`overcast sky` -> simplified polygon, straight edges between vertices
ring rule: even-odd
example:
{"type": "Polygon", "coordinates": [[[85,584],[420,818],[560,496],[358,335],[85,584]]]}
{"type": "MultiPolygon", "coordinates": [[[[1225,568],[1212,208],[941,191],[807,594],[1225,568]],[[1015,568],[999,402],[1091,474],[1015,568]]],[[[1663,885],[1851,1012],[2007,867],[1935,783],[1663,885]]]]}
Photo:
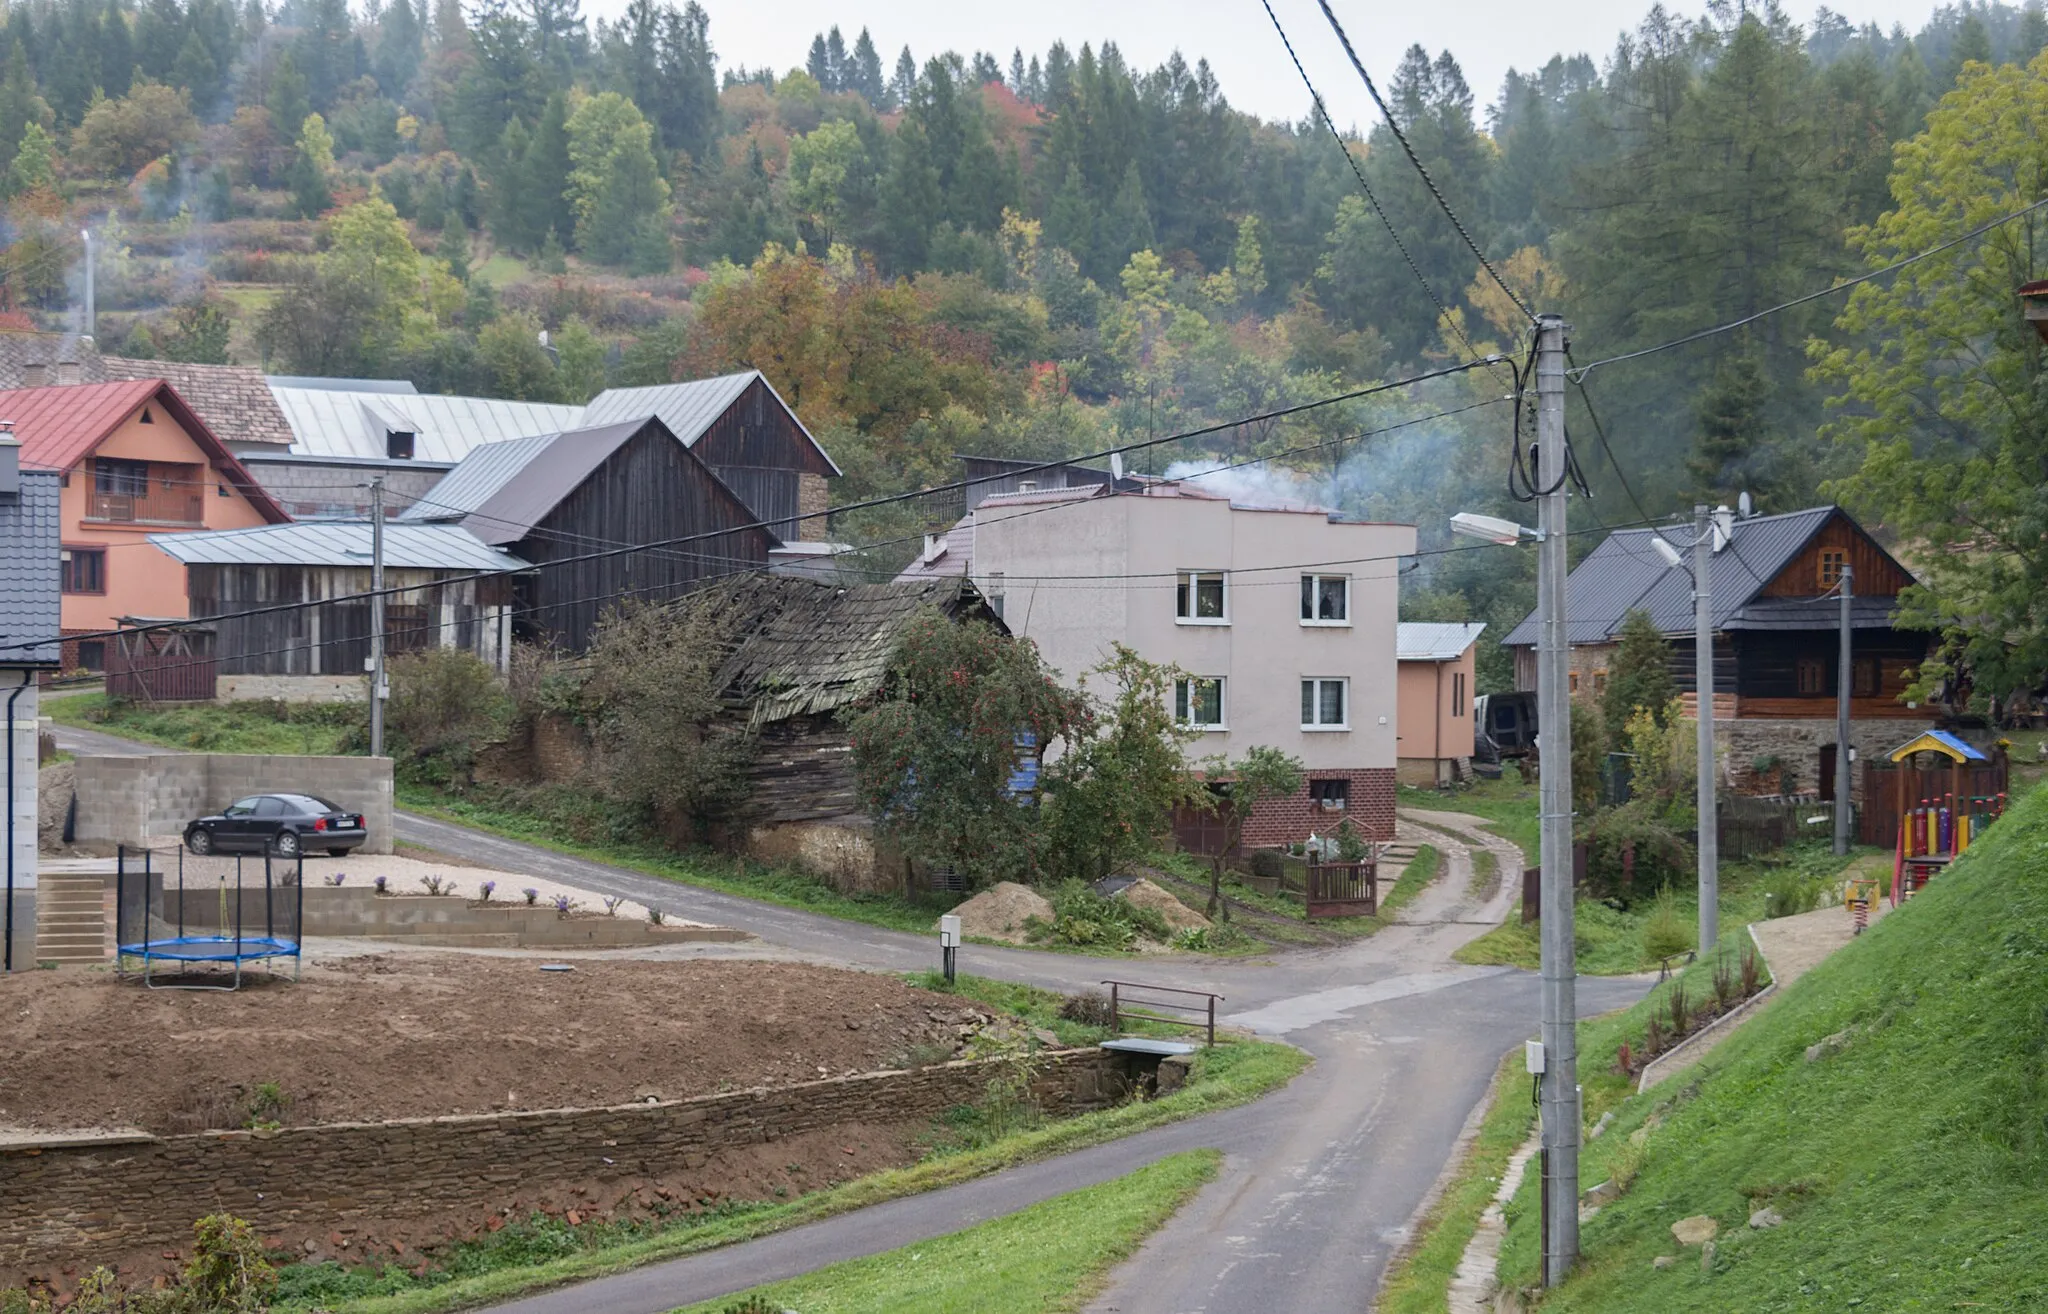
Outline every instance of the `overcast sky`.
{"type": "MultiPolygon", "coordinates": [[[[988,0],[702,0],[711,15],[711,36],[722,65],[769,66],[783,71],[802,64],[812,36],[838,23],[850,47],[861,26],[869,27],[888,73],[905,43],[919,60],[946,49],[993,51],[1006,68],[1011,49],[1022,46],[1027,58],[1060,39],[1077,52],[1081,42],[1115,41],[1133,66],[1150,70],[1178,47],[1190,62],[1207,57],[1232,105],[1271,119],[1296,119],[1309,102],[1258,0],[1027,0],[1023,3],[992,3],[988,0]]],[[[1481,108],[1495,99],[1506,69],[1538,67],[1554,53],[1586,53],[1603,62],[1620,31],[1639,22],[1650,0],[1578,0],[1545,4],[1509,0],[1336,0],[1333,6],[1376,80],[1389,79],[1402,49],[1418,41],[1434,52],[1448,46],[1461,63],[1481,108]]],[[[1341,126],[1369,122],[1371,105],[1313,0],[1273,0],[1274,7],[1341,126]]],[[[1897,20],[1916,31],[1933,9],[1935,0],[1840,0],[1832,6],[1859,24],[1872,18],[1888,29],[1897,20]]],[[[627,0],[585,0],[586,17],[617,17],[627,0]]],[[[1787,0],[1792,14],[1806,22],[1814,7],[1805,0],[1787,0]]],[[[1701,13],[1698,0],[1674,0],[1678,12],[1701,13]]]]}

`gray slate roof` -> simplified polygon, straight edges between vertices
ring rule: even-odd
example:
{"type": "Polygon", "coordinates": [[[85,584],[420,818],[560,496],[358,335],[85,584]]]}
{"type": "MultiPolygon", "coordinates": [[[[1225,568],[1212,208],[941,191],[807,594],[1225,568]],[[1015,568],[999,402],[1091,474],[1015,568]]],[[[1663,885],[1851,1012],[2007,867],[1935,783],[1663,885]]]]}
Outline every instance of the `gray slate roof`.
{"type": "Polygon", "coordinates": [[[975,534],[975,515],[971,512],[935,538],[942,538],[944,546],[929,562],[921,554],[894,577],[900,582],[912,582],[926,579],[968,576],[972,575],[975,534]]]}
{"type": "Polygon", "coordinates": [[[1452,661],[1457,659],[1476,642],[1486,626],[1483,622],[1405,622],[1397,624],[1397,661],[1452,661]]]}
{"type": "MultiPolygon", "coordinates": [[[[1574,645],[1612,641],[1631,610],[1645,611],[1663,635],[1690,635],[1693,629],[1692,581],[1686,568],[1667,566],[1652,547],[1653,528],[1616,530],[1571,572],[1568,582],[1567,642],[1574,645]]],[[[1709,577],[1716,630],[1825,628],[1834,624],[1837,614],[1830,605],[1757,596],[1768,582],[1793,561],[1825,524],[1837,516],[1850,518],[1836,506],[1826,506],[1736,521],[1729,545],[1711,555],[1709,577]]],[[[1891,598],[1857,599],[1851,616],[1857,628],[1886,628],[1895,603],[1891,598]]],[[[1505,647],[1534,646],[1539,634],[1534,611],[1501,641],[1505,647]]],[[[1690,525],[1662,531],[1682,551],[1691,539],[1690,525]]]]}
{"type": "Polygon", "coordinates": [[[607,389],[583,407],[582,423],[592,426],[657,415],[686,446],[693,446],[714,421],[756,380],[761,380],[778,405],[782,406],[836,474],[841,471],[757,369],[728,375],[671,384],[607,389]]]}
{"type": "MultiPolygon", "coordinates": [[[[273,565],[368,568],[371,564],[373,527],[366,521],[307,521],[245,529],[149,535],[150,542],[181,563],[212,565],[273,565]]],[[[458,524],[411,524],[387,520],[384,535],[384,560],[387,568],[457,571],[505,571],[526,569],[529,563],[488,545],[458,524]]]]}
{"type": "Polygon", "coordinates": [[[60,563],[61,525],[59,475],[53,471],[22,470],[20,480],[21,491],[17,500],[0,499],[0,666],[59,666],[61,645],[55,640],[61,627],[60,563]],[[51,641],[28,648],[7,646],[46,637],[51,641]]]}

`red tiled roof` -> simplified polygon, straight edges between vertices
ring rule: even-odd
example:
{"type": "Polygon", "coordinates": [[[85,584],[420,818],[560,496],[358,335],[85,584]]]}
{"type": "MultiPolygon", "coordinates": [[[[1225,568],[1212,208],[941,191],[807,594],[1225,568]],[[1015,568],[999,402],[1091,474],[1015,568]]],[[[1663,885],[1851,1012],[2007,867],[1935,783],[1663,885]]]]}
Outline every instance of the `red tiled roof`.
{"type": "Polygon", "coordinates": [[[191,436],[208,460],[272,523],[284,523],[290,519],[175,390],[160,378],[128,381],[0,391],[0,421],[11,421],[14,435],[21,445],[20,460],[25,467],[69,471],[142,405],[154,401],[191,436]]]}

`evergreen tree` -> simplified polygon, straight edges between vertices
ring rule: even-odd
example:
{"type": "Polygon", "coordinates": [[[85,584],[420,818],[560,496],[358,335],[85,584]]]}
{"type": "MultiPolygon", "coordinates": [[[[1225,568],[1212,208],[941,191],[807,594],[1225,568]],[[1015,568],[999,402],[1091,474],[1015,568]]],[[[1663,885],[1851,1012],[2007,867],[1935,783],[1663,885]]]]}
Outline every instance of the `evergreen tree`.
{"type": "Polygon", "coordinates": [[[498,244],[513,252],[531,252],[538,244],[540,231],[548,222],[536,200],[536,192],[525,173],[532,136],[518,119],[507,125],[496,152],[497,171],[491,178],[487,225],[498,244]]]}
{"type": "Polygon", "coordinates": [[[829,91],[833,89],[831,82],[832,71],[825,36],[820,33],[815,35],[809,49],[806,60],[806,71],[810,76],[822,89],[829,91]]]}
{"type": "Polygon", "coordinates": [[[1091,256],[1095,246],[1096,216],[1095,207],[1086,193],[1078,163],[1069,163],[1062,182],[1049,204],[1044,229],[1044,239],[1049,246],[1083,257],[1091,256]]]}
{"type": "Polygon", "coordinates": [[[373,71],[383,95],[395,100],[401,98],[411,85],[425,58],[425,31],[421,13],[413,8],[413,0],[390,0],[379,19],[373,71]]]}
{"type": "Polygon", "coordinates": [[[302,123],[311,111],[306,81],[289,51],[279,57],[271,73],[269,92],[266,101],[273,127],[279,133],[296,138],[302,123]]]}
{"type": "Polygon", "coordinates": [[[1732,503],[1738,493],[1760,485],[1759,452],[1766,447],[1770,386],[1761,361],[1749,350],[1737,350],[1724,357],[1700,397],[1697,438],[1687,467],[1694,480],[1695,500],[1710,503],[1732,503]]]}
{"type": "Polygon", "coordinates": [[[219,122],[232,107],[224,93],[218,69],[198,32],[194,30],[187,33],[174,65],[172,83],[190,92],[194,110],[203,121],[219,122]]]}
{"type": "Polygon", "coordinates": [[[99,86],[109,98],[118,98],[127,94],[132,82],[136,59],[126,15],[119,0],[108,0],[100,25],[100,65],[99,86]]]}
{"type": "Polygon", "coordinates": [[[892,109],[905,105],[915,96],[919,70],[909,48],[906,44],[899,53],[891,80],[888,84],[885,109],[892,109]]]}
{"type": "Polygon", "coordinates": [[[52,38],[46,47],[49,71],[41,78],[61,124],[74,125],[80,121],[98,89],[100,73],[100,25],[97,12],[89,7],[68,5],[68,20],[52,24],[52,38]]]}
{"type": "Polygon", "coordinates": [[[827,34],[825,44],[825,63],[827,78],[820,81],[821,87],[828,92],[834,93],[847,91],[850,71],[846,46],[838,25],[834,25],[827,34]]]}
{"type": "Polygon", "coordinates": [[[931,234],[943,215],[944,199],[940,189],[938,172],[932,161],[932,149],[921,123],[907,115],[891,144],[889,166],[881,182],[879,202],[884,234],[883,253],[891,269],[907,274],[923,266],[931,234]]]}
{"type": "Polygon", "coordinates": [[[0,76],[0,175],[4,175],[27,128],[32,124],[47,128],[55,122],[49,106],[37,95],[24,43],[17,36],[10,44],[4,71],[0,76]]]}
{"type": "Polygon", "coordinates": [[[2048,17],[2040,0],[2032,0],[2024,8],[2015,30],[2012,53],[2012,62],[2028,66],[2048,43],[2048,17]]]}
{"type": "Polygon", "coordinates": [[[643,110],[654,116],[665,148],[683,150],[701,166],[711,160],[719,125],[716,57],[708,36],[709,17],[696,0],[690,0],[681,11],[668,7],[662,15],[660,54],[662,95],[653,103],[641,102],[643,110]]]}
{"type": "Polygon", "coordinates": [[[31,121],[27,125],[13,152],[7,175],[7,193],[11,196],[20,196],[39,191],[54,191],[56,183],[54,166],[55,152],[51,139],[40,123],[31,121]]]}
{"type": "Polygon", "coordinates": [[[436,247],[435,256],[459,282],[468,283],[470,279],[469,256],[470,248],[466,234],[460,224],[445,224],[436,247]]]}
{"type": "Polygon", "coordinates": [[[1976,12],[1966,10],[1956,32],[1942,80],[1944,87],[1953,86],[1961,75],[1965,64],[1972,62],[1990,64],[1994,60],[1989,30],[1976,12]]]}
{"type": "Polygon", "coordinates": [[[1021,99],[1027,98],[1028,90],[1026,68],[1021,47],[1015,47],[1010,61],[1008,83],[1011,90],[1021,99]]]}
{"type": "Polygon", "coordinates": [[[315,218],[333,206],[329,176],[333,163],[332,140],[320,115],[313,113],[306,116],[298,134],[295,153],[288,180],[295,210],[301,218],[315,218]]]}
{"type": "Polygon", "coordinates": [[[855,43],[852,54],[848,89],[857,92],[866,99],[871,106],[880,106],[886,94],[879,55],[867,27],[863,27],[855,43]]]}
{"type": "Polygon", "coordinates": [[[1627,614],[1617,636],[1618,642],[1608,669],[1608,678],[1601,709],[1604,723],[1618,737],[1630,716],[1647,709],[1660,726],[1667,723],[1668,706],[1676,696],[1669,646],[1648,614],[1636,609],[1627,614]]]}
{"type": "Polygon", "coordinates": [[[549,233],[554,236],[559,249],[566,250],[574,237],[576,214],[569,196],[571,165],[567,96],[559,92],[548,98],[528,146],[522,170],[528,209],[524,230],[531,235],[529,240],[545,245],[549,233]]]}
{"type": "Polygon", "coordinates": [[[1073,93],[1074,62],[1063,42],[1056,40],[1048,51],[1044,68],[1042,104],[1054,109],[1063,109],[1073,93]]]}
{"type": "MultiPolygon", "coordinates": [[[[156,81],[168,81],[177,52],[181,49],[186,27],[186,17],[176,0],[140,0],[135,18],[133,44],[130,49],[128,62],[139,67],[144,75],[156,81]]],[[[103,51],[113,38],[102,21],[103,51]]],[[[119,5],[109,4],[108,17],[119,12],[119,5]]],[[[128,38],[125,30],[120,39],[126,44],[128,38]]],[[[103,56],[103,66],[110,61],[103,56]]]]}
{"type": "Polygon", "coordinates": [[[995,57],[987,52],[977,51],[972,61],[971,70],[974,87],[1003,83],[1001,68],[995,57]]]}
{"type": "Polygon", "coordinates": [[[233,194],[231,177],[226,167],[216,167],[209,172],[201,205],[201,215],[207,222],[223,222],[233,217],[233,194]]]}
{"type": "Polygon", "coordinates": [[[1116,194],[1106,212],[1098,234],[1097,255],[1100,265],[1121,267],[1134,253],[1150,249],[1154,242],[1154,229],[1137,163],[1134,159],[1126,168],[1116,194]]]}

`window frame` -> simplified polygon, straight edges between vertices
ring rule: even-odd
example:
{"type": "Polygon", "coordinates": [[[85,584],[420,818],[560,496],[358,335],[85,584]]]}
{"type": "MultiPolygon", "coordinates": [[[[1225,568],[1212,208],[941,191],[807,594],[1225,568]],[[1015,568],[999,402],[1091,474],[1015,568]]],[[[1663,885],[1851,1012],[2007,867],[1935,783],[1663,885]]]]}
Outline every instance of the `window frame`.
{"type": "Polygon", "coordinates": [[[1825,592],[1838,586],[1842,575],[1849,565],[1849,554],[1847,548],[1823,547],[1819,551],[1817,576],[1820,589],[1825,592]]]}
{"type": "Polygon", "coordinates": [[[1330,778],[1311,778],[1308,783],[1308,798],[1312,810],[1327,812],[1348,812],[1348,788],[1350,780],[1344,777],[1330,778]],[[1335,793],[1338,800],[1336,806],[1331,806],[1324,796],[1325,792],[1335,793]]]}
{"type": "Polygon", "coordinates": [[[1795,658],[1794,675],[1796,697],[1822,697],[1827,695],[1827,664],[1818,657],[1795,658]],[[1807,688],[1809,672],[1812,677],[1813,688],[1807,688]]]}
{"type": "Polygon", "coordinates": [[[1299,728],[1306,733],[1323,733],[1346,732],[1352,728],[1349,719],[1351,700],[1349,696],[1350,677],[1330,677],[1304,676],[1300,678],[1300,691],[1307,694],[1313,685],[1310,705],[1317,719],[1322,715],[1324,687],[1331,684],[1339,685],[1342,704],[1342,720],[1337,723],[1324,723],[1319,719],[1312,721],[1304,719],[1299,728]]]}
{"type": "Polygon", "coordinates": [[[1307,595],[1302,600],[1304,612],[1320,611],[1321,586],[1324,581],[1337,581],[1342,583],[1342,617],[1338,619],[1324,619],[1308,614],[1301,615],[1299,623],[1304,628],[1350,628],[1351,576],[1306,571],[1299,577],[1307,595]]]}
{"type": "Polygon", "coordinates": [[[1882,695],[1884,683],[1884,670],[1883,659],[1876,657],[1856,657],[1852,656],[1852,697],[1876,698],[1882,695]]]}
{"type": "Polygon", "coordinates": [[[1173,712],[1176,723],[1186,728],[1206,733],[1223,733],[1228,731],[1228,703],[1227,678],[1223,676],[1182,675],[1174,681],[1174,705],[1173,712]],[[1196,706],[1196,687],[1203,685],[1213,685],[1216,692],[1217,720],[1211,724],[1194,720],[1196,706]]]}
{"type": "Polygon", "coordinates": [[[1452,715],[1454,719],[1462,719],[1466,714],[1466,672],[1456,670],[1453,674],[1453,696],[1452,715]]]}
{"type": "Polygon", "coordinates": [[[1231,623],[1230,604],[1229,571],[1222,569],[1183,568],[1176,572],[1176,624],[1191,626],[1227,626],[1231,623]],[[1221,614],[1215,617],[1206,617],[1192,614],[1199,606],[1198,597],[1201,580],[1214,576],[1219,586],[1221,614]],[[1189,610],[1183,612],[1183,605],[1189,610]]]}
{"type": "Polygon", "coordinates": [[[61,550],[60,569],[60,594],[66,596],[105,596],[107,592],[107,551],[104,544],[87,545],[64,545],[61,550]],[[74,569],[85,555],[97,558],[97,588],[74,588],[74,569]]]}
{"type": "Polygon", "coordinates": [[[148,496],[153,464],[146,460],[94,457],[92,462],[93,492],[96,496],[142,498],[148,496]]]}

